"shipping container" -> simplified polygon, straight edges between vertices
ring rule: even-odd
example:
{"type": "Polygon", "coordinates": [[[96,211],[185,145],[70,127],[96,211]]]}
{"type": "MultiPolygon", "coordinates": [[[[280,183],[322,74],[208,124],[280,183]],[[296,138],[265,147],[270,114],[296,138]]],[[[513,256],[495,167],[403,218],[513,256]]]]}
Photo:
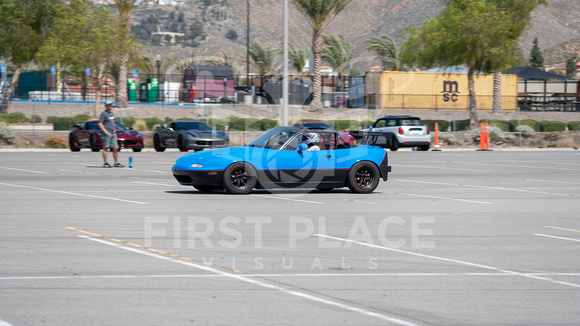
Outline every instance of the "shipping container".
{"type": "MultiPolygon", "coordinates": [[[[465,111],[469,110],[469,101],[468,78],[467,74],[444,73],[406,72],[383,71],[369,73],[366,78],[367,96],[367,105],[377,104],[384,109],[420,109],[453,110],[465,111]]],[[[477,109],[481,111],[491,111],[493,106],[493,74],[476,74],[474,79],[477,109]]],[[[518,102],[518,79],[517,75],[502,74],[502,105],[504,111],[516,111],[518,102]]]]}

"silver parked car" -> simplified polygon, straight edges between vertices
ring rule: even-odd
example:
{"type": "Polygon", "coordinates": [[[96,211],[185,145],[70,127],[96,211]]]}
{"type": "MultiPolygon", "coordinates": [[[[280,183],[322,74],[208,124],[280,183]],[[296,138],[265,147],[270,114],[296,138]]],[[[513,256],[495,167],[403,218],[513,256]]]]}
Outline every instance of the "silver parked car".
{"type": "Polygon", "coordinates": [[[395,151],[400,147],[418,147],[422,150],[429,150],[431,141],[431,138],[429,128],[422,122],[420,118],[411,116],[387,116],[380,118],[368,129],[363,131],[382,132],[392,132],[396,136],[389,148],[393,151],[395,151]]]}
{"type": "Polygon", "coordinates": [[[183,121],[175,121],[163,126],[157,127],[154,132],[154,147],[157,152],[163,152],[166,148],[171,147],[178,148],[182,153],[191,149],[197,151],[209,148],[229,147],[229,135],[223,131],[213,129],[205,123],[198,121],[183,121]]]}

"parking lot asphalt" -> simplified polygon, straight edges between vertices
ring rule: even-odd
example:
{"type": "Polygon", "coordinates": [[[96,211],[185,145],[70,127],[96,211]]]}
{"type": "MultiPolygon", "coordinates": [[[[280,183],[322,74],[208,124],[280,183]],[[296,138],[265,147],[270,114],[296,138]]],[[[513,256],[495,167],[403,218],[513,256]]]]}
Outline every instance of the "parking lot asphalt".
{"type": "Polygon", "coordinates": [[[178,184],[171,175],[172,164],[182,152],[121,152],[122,163],[133,157],[134,168],[101,168],[101,153],[45,151],[41,152],[0,152],[0,325],[490,325],[577,325],[580,318],[580,153],[576,151],[496,151],[388,152],[393,173],[371,194],[353,194],[346,188],[325,193],[314,190],[256,190],[248,195],[235,196],[220,192],[205,194],[178,184]]]}

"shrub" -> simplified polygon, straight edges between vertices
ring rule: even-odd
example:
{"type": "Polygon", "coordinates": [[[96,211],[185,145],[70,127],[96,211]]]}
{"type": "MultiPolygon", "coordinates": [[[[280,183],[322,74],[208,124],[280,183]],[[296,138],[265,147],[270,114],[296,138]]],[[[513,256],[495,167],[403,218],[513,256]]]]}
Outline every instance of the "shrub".
{"type": "MultiPolygon", "coordinates": [[[[134,125],[137,119],[133,117],[123,117],[122,122],[120,118],[116,118],[115,120],[121,122],[125,127],[130,128],[135,128],[134,125]]],[[[136,129],[139,130],[147,130],[145,129],[136,129]]]]}
{"type": "Polygon", "coordinates": [[[14,131],[8,127],[6,123],[2,122],[0,122],[0,142],[7,144],[14,144],[16,140],[16,135],[14,131]]]}
{"type": "Polygon", "coordinates": [[[38,123],[42,123],[42,118],[38,115],[33,115],[30,120],[30,122],[38,123]]]}
{"type": "Polygon", "coordinates": [[[449,129],[450,124],[449,121],[443,120],[423,120],[423,121],[427,127],[428,126],[431,132],[434,132],[435,130],[435,123],[436,121],[439,125],[439,131],[442,132],[448,131],[449,129]]]}
{"type": "Polygon", "coordinates": [[[511,124],[509,121],[505,120],[488,120],[490,128],[491,127],[496,127],[500,129],[504,132],[508,132],[512,130],[511,128],[511,124]]]}
{"type": "Polygon", "coordinates": [[[143,119],[136,119],[132,126],[132,128],[136,130],[140,130],[143,131],[148,130],[148,127],[146,121],[143,119]]]}
{"type": "MultiPolygon", "coordinates": [[[[455,138],[453,134],[439,134],[439,141],[440,145],[454,145],[455,142],[454,141],[455,138]]],[[[432,133],[432,139],[434,139],[434,133],[432,133]]],[[[434,144],[433,141],[432,143],[434,144]]]]}
{"type": "Polygon", "coordinates": [[[72,119],[75,125],[76,124],[82,124],[87,121],[91,119],[91,116],[90,116],[86,114],[81,114],[74,116],[72,119]]]}
{"type": "Polygon", "coordinates": [[[12,113],[11,113],[0,115],[0,121],[2,121],[8,124],[12,124],[29,122],[30,121],[23,112],[14,112],[12,113]]]}
{"type": "MultiPolygon", "coordinates": [[[[505,143],[505,135],[500,128],[496,127],[489,127],[490,144],[495,144],[497,145],[505,143]]],[[[463,141],[465,144],[474,145],[479,144],[480,140],[480,128],[475,128],[470,130],[465,133],[463,141]]]]}
{"type": "Polygon", "coordinates": [[[260,123],[260,127],[262,131],[266,131],[277,126],[278,125],[278,121],[276,120],[267,119],[263,119],[258,123],[260,123]]]}
{"type": "Polygon", "coordinates": [[[527,125],[523,125],[519,126],[516,126],[516,131],[519,132],[521,128],[521,130],[522,136],[527,138],[532,136],[536,131],[531,127],[527,125]]]}
{"type": "Polygon", "coordinates": [[[229,128],[228,122],[226,120],[222,119],[217,119],[211,118],[213,119],[209,119],[209,126],[217,130],[222,130],[222,131],[226,129],[226,125],[229,128]]]}
{"type": "Polygon", "coordinates": [[[147,125],[147,130],[152,130],[157,126],[162,125],[164,121],[157,117],[153,117],[149,118],[146,118],[145,121],[147,125]]]}
{"type": "Polygon", "coordinates": [[[54,130],[56,131],[69,130],[74,125],[79,123],[75,123],[73,118],[71,117],[54,117],[52,116],[47,118],[47,122],[49,123],[53,123],[54,130]]]}
{"type": "MultiPolygon", "coordinates": [[[[520,124],[529,126],[535,130],[536,132],[540,132],[541,130],[541,126],[539,122],[534,120],[528,119],[522,119],[524,120],[520,120],[520,124]]],[[[518,125],[518,120],[510,120],[509,122],[511,126],[510,129],[511,130],[515,131],[518,125]]]]}
{"type": "Polygon", "coordinates": [[[169,117],[165,117],[164,122],[166,124],[168,124],[174,121],[173,119],[169,117]]]}
{"type": "Polygon", "coordinates": [[[541,127],[541,131],[546,132],[552,132],[565,131],[566,129],[566,123],[558,121],[541,121],[540,123],[541,127]]]}
{"type": "Polygon", "coordinates": [[[572,121],[568,123],[568,130],[571,131],[580,131],[580,121],[572,121]]]}
{"type": "Polygon", "coordinates": [[[466,120],[456,120],[455,124],[456,128],[456,131],[468,130],[469,128],[469,119],[464,119],[466,120]]]}

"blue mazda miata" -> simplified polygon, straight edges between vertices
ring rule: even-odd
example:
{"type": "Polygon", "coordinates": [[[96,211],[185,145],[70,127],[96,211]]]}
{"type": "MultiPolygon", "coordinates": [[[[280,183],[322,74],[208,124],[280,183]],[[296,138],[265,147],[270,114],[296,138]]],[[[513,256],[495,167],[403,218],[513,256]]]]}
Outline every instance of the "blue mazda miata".
{"type": "Polygon", "coordinates": [[[217,149],[188,154],[178,159],[172,169],[173,175],[181,185],[192,186],[203,192],[210,192],[221,188],[232,194],[248,194],[252,189],[291,188],[315,188],[321,191],[329,191],[335,188],[347,187],[352,191],[358,193],[369,193],[375,190],[381,178],[386,181],[391,168],[388,164],[387,150],[373,146],[350,144],[341,138],[338,132],[331,130],[312,130],[289,127],[275,127],[244,146],[217,149]]]}

